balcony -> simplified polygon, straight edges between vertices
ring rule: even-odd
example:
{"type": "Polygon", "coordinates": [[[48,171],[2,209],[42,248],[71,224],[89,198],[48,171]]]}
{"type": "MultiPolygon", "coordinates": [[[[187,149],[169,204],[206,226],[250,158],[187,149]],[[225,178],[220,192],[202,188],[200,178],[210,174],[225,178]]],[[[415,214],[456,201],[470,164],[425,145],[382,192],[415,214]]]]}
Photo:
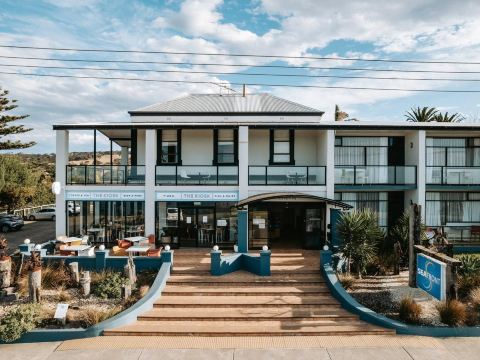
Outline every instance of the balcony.
{"type": "Polygon", "coordinates": [[[359,165],[357,166],[354,165],[350,166],[335,166],[335,185],[346,185],[353,186],[376,185],[399,186],[416,186],[416,166],[395,166],[377,165],[367,166],[359,165]]]}
{"type": "Polygon", "coordinates": [[[249,166],[249,185],[326,185],[326,168],[323,166],[249,166]]]}
{"type": "Polygon", "coordinates": [[[145,166],[119,165],[67,165],[66,170],[66,184],[69,185],[145,185],[145,166]]]}
{"type": "Polygon", "coordinates": [[[156,167],[156,172],[155,179],[156,185],[170,185],[174,186],[187,185],[238,185],[238,166],[213,166],[189,165],[175,166],[163,165],[156,167]]]}
{"type": "Polygon", "coordinates": [[[426,166],[426,181],[427,185],[451,185],[480,186],[480,167],[459,167],[433,166],[426,166]]]}

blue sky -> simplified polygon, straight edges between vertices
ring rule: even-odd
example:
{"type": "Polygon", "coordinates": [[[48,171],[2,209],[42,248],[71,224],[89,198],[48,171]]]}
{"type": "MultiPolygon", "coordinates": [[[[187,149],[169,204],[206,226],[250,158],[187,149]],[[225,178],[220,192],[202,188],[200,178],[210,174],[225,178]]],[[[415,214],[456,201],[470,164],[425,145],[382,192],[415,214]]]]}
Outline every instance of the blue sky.
{"type": "MultiPolygon", "coordinates": [[[[54,0],[20,1],[2,0],[0,10],[0,44],[32,46],[137,50],[161,50],[185,52],[236,53],[300,56],[338,56],[371,59],[381,58],[480,62],[480,2],[466,0],[461,3],[443,0],[365,1],[345,2],[325,0],[212,0],[154,1],[54,0]]],[[[9,90],[19,102],[21,112],[31,114],[25,124],[35,129],[27,135],[39,144],[26,152],[54,152],[53,123],[78,123],[96,121],[126,121],[130,110],[190,93],[219,93],[215,85],[146,83],[109,80],[26,77],[0,74],[0,86],[9,90]]],[[[434,106],[444,111],[463,113],[471,121],[477,120],[480,110],[479,94],[466,94],[258,87],[249,87],[250,92],[265,91],[325,111],[324,120],[332,120],[335,103],[360,121],[404,121],[405,111],[414,106],[434,106]]],[[[425,89],[480,89],[479,83],[443,81],[343,79],[321,78],[276,78],[259,76],[162,74],[113,71],[57,70],[15,68],[0,66],[0,71],[15,71],[63,74],[117,76],[206,81],[308,84],[323,86],[387,87],[425,89]]],[[[66,59],[83,59],[212,62],[243,64],[271,64],[271,59],[253,59],[206,56],[126,54],[105,54],[26,50],[0,48],[0,56],[30,56],[66,59]]],[[[351,67],[417,70],[480,71],[480,65],[438,64],[369,63],[360,61],[289,60],[274,62],[283,65],[305,65],[329,67],[351,67]]],[[[393,74],[368,71],[251,69],[247,66],[238,68],[194,66],[194,70],[207,70],[247,72],[275,72],[285,74],[380,76],[480,78],[480,75],[393,74]]],[[[20,60],[0,58],[0,64],[115,67],[126,68],[133,65],[69,63],[61,61],[20,60]]],[[[71,150],[91,150],[92,133],[73,135],[71,150]]],[[[137,68],[175,70],[174,65],[138,65],[137,68]]]]}

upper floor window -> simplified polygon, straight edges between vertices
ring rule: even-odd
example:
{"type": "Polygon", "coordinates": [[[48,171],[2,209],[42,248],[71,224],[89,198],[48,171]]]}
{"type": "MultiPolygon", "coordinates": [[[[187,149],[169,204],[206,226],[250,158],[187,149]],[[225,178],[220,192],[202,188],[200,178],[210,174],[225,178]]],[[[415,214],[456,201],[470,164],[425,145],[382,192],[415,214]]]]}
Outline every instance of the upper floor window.
{"type": "Polygon", "coordinates": [[[215,136],[215,150],[214,157],[215,155],[214,164],[235,164],[238,162],[237,149],[238,148],[237,143],[237,133],[236,129],[215,129],[214,138],[215,136]]]}
{"type": "Polygon", "coordinates": [[[294,160],[294,129],[270,129],[270,164],[282,164],[293,165],[295,161],[294,160]]]}
{"type": "Polygon", "coordinates": [[[480,138],[426,138],[426,162],[427,166],[480,166],[480,138]]]}
{"type": "Polygon", "coordinates": [[[163,129],[157,131],[157,164],[180,164],[180,153],[181,133],[180,129],[163,129]]]}
{"type": "Polygon", "coordinates": [[[361,166],[370,165],[388,165],[389,163],[388,155],[389,139],[388,137],[337,137],[335,140],[335,164],[341,166],[350,166],[357,165],[361,166]]]}

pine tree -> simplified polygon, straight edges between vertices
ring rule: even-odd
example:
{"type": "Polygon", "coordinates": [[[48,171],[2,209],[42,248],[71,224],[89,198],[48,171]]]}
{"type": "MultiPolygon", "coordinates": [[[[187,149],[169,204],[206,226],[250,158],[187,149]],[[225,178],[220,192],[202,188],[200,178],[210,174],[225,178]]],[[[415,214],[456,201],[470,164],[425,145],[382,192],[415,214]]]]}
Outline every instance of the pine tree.
{"type": "Polygon", "coordinates": [[[35,145],[35,142],[21,142],[20,140],[12,141],[4,138],[9,135],[25,133],[32,130],[31,128],[26,128],[22,125],[14,125],[8,124],[14,121],[21,120],[26,118],[30,115],[18,115],[6,114],[19,106],[15,104],[18,100],[10,99],[7,96],[9,92],[0,88],[0,150],[18,149],[27,148],[35,145]]]}

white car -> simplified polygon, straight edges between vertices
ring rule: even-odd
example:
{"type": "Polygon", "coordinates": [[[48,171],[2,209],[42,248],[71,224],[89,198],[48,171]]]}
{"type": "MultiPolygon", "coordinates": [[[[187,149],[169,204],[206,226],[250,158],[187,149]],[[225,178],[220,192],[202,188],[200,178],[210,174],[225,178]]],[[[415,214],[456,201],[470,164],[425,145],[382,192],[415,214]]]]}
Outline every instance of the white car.
{"type": "Polygon", "coordinates": [[[30,214],[28,218],[28,219],[32,221],[37,220],[50,220],[54,221],[56,217],[56,215],[55,208],[45,208],[30,214]]]}

